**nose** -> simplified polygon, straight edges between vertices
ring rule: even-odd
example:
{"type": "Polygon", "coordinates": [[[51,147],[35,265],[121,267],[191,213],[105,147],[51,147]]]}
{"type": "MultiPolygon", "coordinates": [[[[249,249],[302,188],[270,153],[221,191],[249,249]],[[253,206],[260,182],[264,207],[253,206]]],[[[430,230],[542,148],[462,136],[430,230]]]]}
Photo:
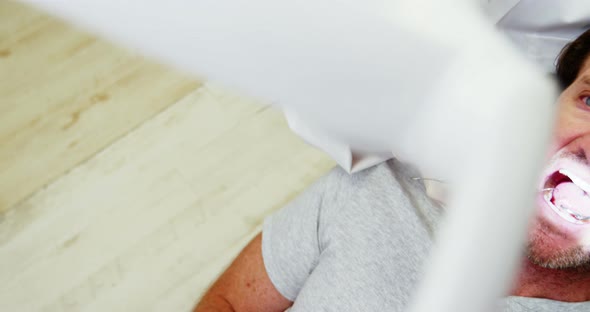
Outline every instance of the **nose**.
{"type": "Polygon", "coordinates": [[[590,128],[585,134],[584,134],[575,139],[565,147],[567,151],[575,156],[579,160],[584,162],[588,164],[588,160],[587,155],[590,155],[590,128]]]}

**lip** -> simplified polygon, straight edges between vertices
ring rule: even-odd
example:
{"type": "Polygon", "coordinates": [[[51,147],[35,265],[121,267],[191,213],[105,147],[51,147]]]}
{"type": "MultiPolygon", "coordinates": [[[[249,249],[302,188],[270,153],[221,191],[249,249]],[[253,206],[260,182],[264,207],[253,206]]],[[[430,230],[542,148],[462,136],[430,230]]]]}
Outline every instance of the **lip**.
{"type": "Polygon", "coordinates": [[[583,216],[571,210],[558,207],[552,203],[553,188],[561,182],[554,180],[557,175],[568,179],[585,192],[590,194],[590,180],[590,168],[580,162],[568,157],[559,157],[548,166],[544,171],[543,178],[540,185],[540,192],[542,200],[542,205],[553,212],[547,216],[554,220],[559,219],[561,222],[566,221],[569,225],[574,224],[578,226],[590,226],[590,217],[583,216]],[[554,217],[559,215],[559,218],[554,217]]]}
{"type": "Polygon", "coordinates": [[[563,243],[580,236],[590,226],[588,223],[582,224],[578,224],[568,221],[564,218],[556,211],[547,204],[540,194],[537,201],[539,209],[537,213],[538,223],[541,219],[546,224],[550,224],[554,230],[544,234],[555,234],[555,232],[563,233],[560,235],[554,235],[556,239],[563,243]]]}
{"type": "Polygon", "coordinates": [[[584,181],[590,181],[590,168],[586,165],[579,162],[569,157],[560,157],[553,161],[547,166],[543,172],[543,178],[540,182],[539,188],[543,189],[548,179],[556,172],[562,171],[575,176],[575,178],[580,180],[585,182],[584,183],[588,189],[582,188],[589,193],[590,189],[590,183],[584,181]]]}
{"type": "Polygon", "coordinates": [[[553,195],[553,189],[543,190],[543,197],[545,204],[549,207],[562,218],[569,222],[580,225],[585,224],[590,224],[590,216],[584,216],[577,213],[569,209],[563,207],[559,208],[551,202],[553,195]]]}
{"type": "Polygon", "coordinates": [[[565,149],[561,149],[553,155],[546,165],[538,182],[538,192],[536,198],[537,209],[535,217],[531,225],[530,229],[532,237],[537,237],[547,246],[560,246],[564,248],[581,244],[585,246],[590,246],[590,223],[584,223],[582,224],[573,222],[553,208],[545,199],[542,192],[550,178],[557,172],[561,171],[569,176],[576,176],[569,180],[580,179],[587,182],[585,184],[577,181],[587,193],[590,180],[590,158],[583,157],[565,149]]]}
{"type": "Polygon", "coordinates": [[[548,215],[552,219],[556,219],[580,226],[586,225],[590,225],[590,217],[581,215],[564,207],[557,207],[552,201],[554,188],[560,183],[566,180],[573,182],[577,186],[586,193],[590,194],[590,179],[590,168],[586,165],[576,160],[574,157],[556,157],[543,172],[543,178],[540,182],[540,193],[542,200],[542,205],[551,210],[552,214],[548,215]],[[555,218],[556,214],[560,218],[555,218]]]}

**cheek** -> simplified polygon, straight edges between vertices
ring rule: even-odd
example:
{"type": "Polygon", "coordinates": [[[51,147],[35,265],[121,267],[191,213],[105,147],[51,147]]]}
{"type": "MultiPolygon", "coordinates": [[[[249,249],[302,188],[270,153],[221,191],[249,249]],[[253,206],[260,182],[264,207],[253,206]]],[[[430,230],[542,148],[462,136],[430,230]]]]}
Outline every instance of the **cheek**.
{"type": "Polygon", "coordinates": [[[563,112],[557,115],[553,127],[553,132],[552,141],[550,142],[548,154],[551,156],[564,147],[569,143],[574,140],[577,135],[577,132],[574,126],[572,126],[571,120],[563,112]]]}
{"type": "Polygon", "coordinates": [[[553,141],[550,146],[550,154],[552,154],[578,139],[585,136],[590,133],[590,111],[585,111],[579,108],[573,100],[566,103],[561,103],[556,113],[556,120],[555,118],[553,141]]]}

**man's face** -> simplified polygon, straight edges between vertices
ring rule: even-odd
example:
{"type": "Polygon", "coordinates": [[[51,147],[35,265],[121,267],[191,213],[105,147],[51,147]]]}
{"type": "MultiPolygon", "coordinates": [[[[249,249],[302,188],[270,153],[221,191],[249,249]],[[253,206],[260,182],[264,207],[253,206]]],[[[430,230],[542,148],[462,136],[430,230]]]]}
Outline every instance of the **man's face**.
{"type": "Polygon", "coordinates": [[[585,63],[576,80],[559,96],[559,103],[557,121],[553,143],[550,149],[550,159],[543,173],[539,187],[540,193],[537,214],[529,233],[528,257],[535,263],[548,268],[590,268],[590,223],[584,223],[565,210],[556,207],[561,207],[582,215],[590,216],[590,76],[590,58],[585,63]]]}

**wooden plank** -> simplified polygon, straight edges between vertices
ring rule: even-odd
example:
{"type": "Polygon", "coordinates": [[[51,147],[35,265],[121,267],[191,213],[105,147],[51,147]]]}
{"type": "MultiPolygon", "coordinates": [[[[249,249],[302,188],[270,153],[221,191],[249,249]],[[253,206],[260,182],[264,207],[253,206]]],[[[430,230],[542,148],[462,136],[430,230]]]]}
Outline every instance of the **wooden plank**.
{"type": "Polygon", "coordinates": [[[104,41],[79,31],[44,14],[12,1],[0,1],[0,97],[0,215],[48,183],[87,159],[145,121],[149,119],[199,87],[200,83],[194,79],[155,63],[147,61],[135,53],[118,48],[104,41]]]}
{"type": "Polygon", "coordinates": [[[235,96],[215,87],[205,86],[191,94],[13,209],[0,220],[0,311],[142,311],[167,311],[171,308],[189,309],[211,281],[239,250],[256,232],[265,216],[282,206],[308,185],[332,167],[334,163],[322,153],[306,145],[290,131],[279,113],[254,101],[235,96]]]}

